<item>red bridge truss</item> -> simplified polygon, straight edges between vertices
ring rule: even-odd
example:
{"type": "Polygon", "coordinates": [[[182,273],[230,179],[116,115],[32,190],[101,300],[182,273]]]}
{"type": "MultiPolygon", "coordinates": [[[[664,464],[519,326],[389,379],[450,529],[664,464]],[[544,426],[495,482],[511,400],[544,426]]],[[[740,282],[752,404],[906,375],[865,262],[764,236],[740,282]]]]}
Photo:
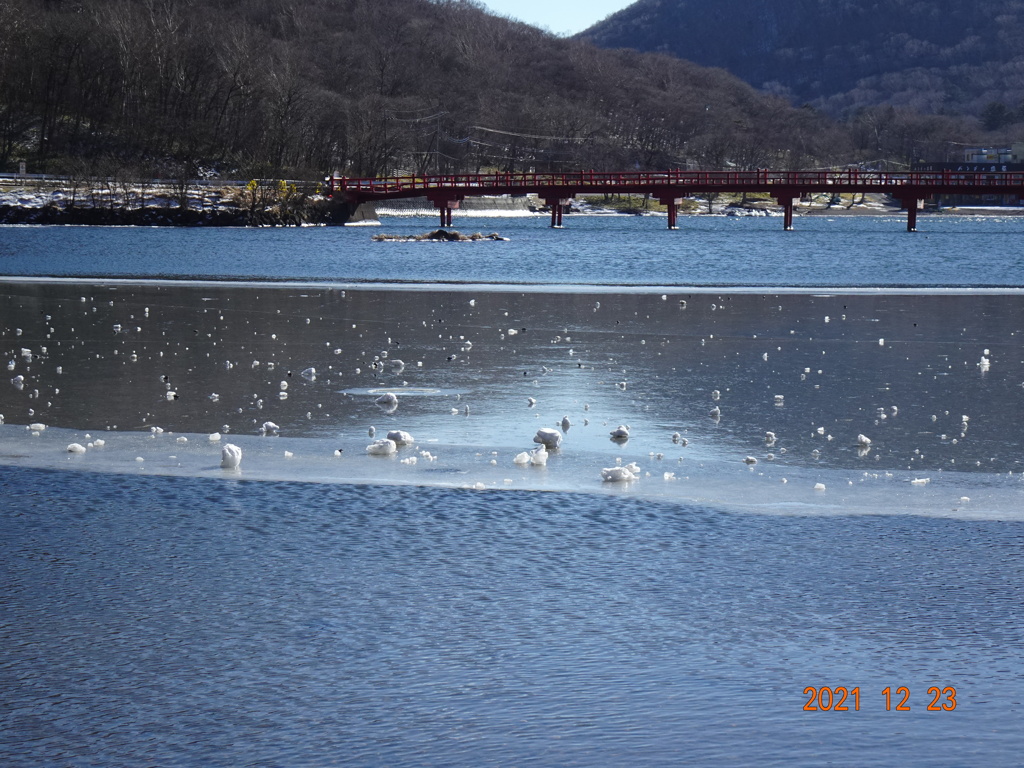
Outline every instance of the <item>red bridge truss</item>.
{"type": "Polygon", "coordinates": [[[561,226],[564,209],[570,200],[581,194],[622,193],[648,194],[668,208],[669,228],[676,228],[677,206],[681,199],[693,195],[721,192],[757,192],[770,194],[784,209],[784,229],[792,229],[794,200],[811,193],[883,193],[899,200],[908,213],[907,230],[915,232],[918,203],[934,195],[959,194],[1024,195],[1024,172],[879,172],[850,169],[840,171],[684,171],[680,170],[612,173],[585,171],[567,173],[467,174],[378,178],[329,178],[332,195],[352,204],[415,197],[427,197],[440,212],[442,226],[451,226],[451,212],[468,196],[520,195],[535,194],[550,207],[553,227],[561,226]]]}

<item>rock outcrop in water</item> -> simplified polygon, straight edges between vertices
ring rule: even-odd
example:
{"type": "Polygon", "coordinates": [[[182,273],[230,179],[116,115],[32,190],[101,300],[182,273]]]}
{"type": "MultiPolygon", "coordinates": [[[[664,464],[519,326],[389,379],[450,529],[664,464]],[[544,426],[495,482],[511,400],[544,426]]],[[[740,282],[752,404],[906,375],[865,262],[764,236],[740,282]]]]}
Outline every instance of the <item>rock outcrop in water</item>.
{"type": "Polygon", "coordinates": [[[419,242],[423,241],[446,242],[495,241],[506,241],[510,240],[495,233],[485,235],[478,233],[466,235],[456,231],[450,231],[442,229],[438,229],[430,232],[418,235],[401,235],[379,234],[372,237],[374,242],[419,242]]]}

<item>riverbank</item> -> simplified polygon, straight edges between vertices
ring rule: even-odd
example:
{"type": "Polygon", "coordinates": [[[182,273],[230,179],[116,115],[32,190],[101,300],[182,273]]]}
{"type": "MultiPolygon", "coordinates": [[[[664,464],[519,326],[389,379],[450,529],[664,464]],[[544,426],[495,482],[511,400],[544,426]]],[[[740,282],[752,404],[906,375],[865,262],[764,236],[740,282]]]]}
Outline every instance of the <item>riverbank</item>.
{"type": "MultiPolygon", "coordinates": [[[[438,210],[424,197],[366,203],[356,209],[326,196],[318,183],[259,179],[248,182],[106,180],[87,182],[71,179],[20,179],[0,177],[0,224],[32,225],[170,226],[247,227],[314,226],[334,224],[378,224],[380,218],[435,217],[438,210]]],[[[783,209],[771,198],[721,194],[709,201],[706,197],[685,198],[679,205],[679,216],[779,216],[783,209]]],[[[798,216],[899,215],[901,206],[887,196],[875,194],[836,202],[827,194],[796,202],[794,213],[798,216]]],[[[550,209],[536,195],[467,197],[453,213],[455,217],[510,218],[549,215],[550,209]]],[[[643,195],[584,195],[570,201],[566,213],[572,215],[667,215],[666,207],[643,195]]],[[[1014,216],[1024,214],[1024,208],[998,206],[923,208],[921,215],[1014,216]]]]}
{"type": "Polygon", "coordinates": [[[317,184],[274,180],[253,180],[249,182],[227,182],[108,179],[89,181],[70,179],[39,178],[24,181],[16,179],[0,180],[0,224],[147,226],[300,226],[339,223],[339,212],[317,184]]]}

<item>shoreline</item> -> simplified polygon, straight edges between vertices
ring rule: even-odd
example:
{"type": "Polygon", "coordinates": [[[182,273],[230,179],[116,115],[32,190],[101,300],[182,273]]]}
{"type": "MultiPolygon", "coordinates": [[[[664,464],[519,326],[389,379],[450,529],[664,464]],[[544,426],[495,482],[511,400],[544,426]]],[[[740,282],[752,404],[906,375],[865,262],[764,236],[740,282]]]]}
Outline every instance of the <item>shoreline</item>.
{"type": "MultiPolygon", "coordinates": [[[[239,210],[199,211],[188,209],[96,209],[86,208],[64,209],[0,206],[0,226],[168,227],[259,228],[338,226],[379,226],[382,220],[414,218],[436,220],[436,212],[385,213],[346,222],[332,221],[329,213],[287,215],[268,211],[253,214],[239,210]]],[[[892,217],[906,215],[900,208],[859,207],[795,207],[795,217],[816,217],[827,216],[892,217]]],[[[991,217],[1024,216],[1024,208],[1004,207],[957,207],[938,210],[918,210],[918,220],[934,217],[991,217]]],[[[724,206],[711,213],[700,211],[678,212],[678,219],[714,217],[782,217],[781,209],[755,207],[724,206]]],[[[454,212],[453,219],[500,219],[530,217],[545,218],[550,214],[543,211],[476,210],[454,212]]],[[[667,217],[664,211],[621,212],[613,210],[573,211],[564,214],[569,217],[667,217]]]]}
{"type": "MultiPolygon", "coordinates": [[[[353,210],[348,205],[326,198],[315,184],[299,190],[297,184],[215,185],[191,182],[183,188],[167,184],[133,187],[123,185],[69,190],[61,186],[8,184],[0,188],[0,225],[183,227],[278,227],[379,225],[382,219],[436,218],[437,212],[425,197],[367,203],[353,210]]],[[[453,213],[455,218],[544,217],[551,212],[535,195],[468,198],[453,213]]],[[[905,216],[898,204],[876,194],[857,204],[816,202],[796,202],[795,216],[905,216]]],[[[677,214],[680,218],[712,216],[782,216],[782,207],[767,200],[715,202],[709,210],[707,201],[688,197],[677,214]]],[[[663,206],[636,197],[638,205],[622,205],[622,199],[613,204],[594,195],[573,199],[565,213],[570,216],[668,216],[663,206]]],[[[918,209],[918,216],[1024,216],[1024,207],[994,206],[966,206],[918,209]]]]}

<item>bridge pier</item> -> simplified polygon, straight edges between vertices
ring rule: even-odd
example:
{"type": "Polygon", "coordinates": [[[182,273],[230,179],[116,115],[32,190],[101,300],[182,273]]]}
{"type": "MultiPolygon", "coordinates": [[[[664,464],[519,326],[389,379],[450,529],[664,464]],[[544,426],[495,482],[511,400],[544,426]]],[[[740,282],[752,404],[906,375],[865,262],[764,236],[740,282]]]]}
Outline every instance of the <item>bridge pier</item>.
{"type": "Polygon", "coordinates": [[[784,231],[793,231],[793,219],[794,201],[797,196],[790,193],[773,194],[779,205],[783,206],[784,218],[784,231]]]}
{"type": "Polygon", "coordinates": [[[427,197],[439,211],[440,215],[440,227],[452,227],[452,211],[459,208],[462,197],[450,197],[434,196],[432,195],[427,197]]]}
{"type": "Polygon", "coordinates": [[[440,227],[452,227],[452,210],[459,207],[459,201],[449,201],[438,206],[440,213],[440,227]]]}
{"type": "Polygon", "coordinates": [[[551,228],[561,228],[563,224],[564,207],[568,205],[572,198],[550,198],[544,197],[545,205],[548,205],[551,211],[551,228]]]}
{"type": "Polygon", "coordinates": [[[668,215],[668,229],[672,230],[677,229],[677,225],[678,205],[682,198],[673,195],[671,196],[658,196],[659,203],[666,206],[668,215]]]}
{"type": "Polygon", "coordinates": [[[901,207],[907,211],[907,232],[917,232],[917,215],[920,198],[909,196],[907,197],[898,197],[901,203],[901,207]]]}

